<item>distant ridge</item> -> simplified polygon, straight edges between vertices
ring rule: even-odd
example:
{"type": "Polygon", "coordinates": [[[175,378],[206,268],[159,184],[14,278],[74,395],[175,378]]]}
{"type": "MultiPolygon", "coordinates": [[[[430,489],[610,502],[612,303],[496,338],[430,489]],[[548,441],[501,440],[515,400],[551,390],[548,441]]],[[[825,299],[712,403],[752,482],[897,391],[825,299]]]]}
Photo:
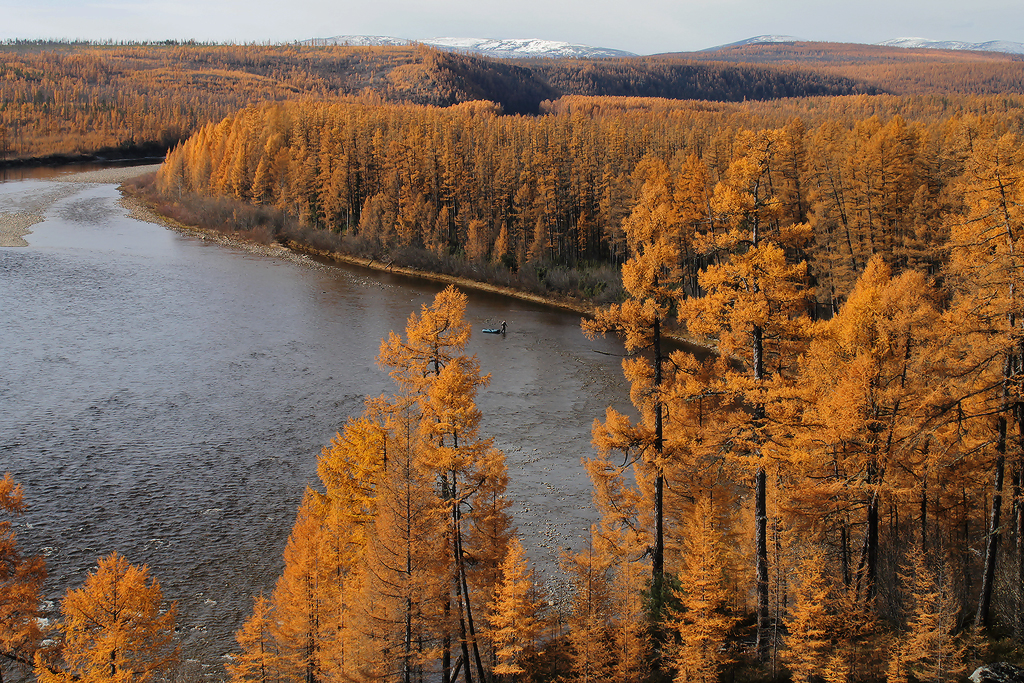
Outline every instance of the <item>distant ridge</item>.
{"type": "Polygon", "coordinates": [[[400,46],[412,44],[414,41],[384,36],[354,35],[345,35],[326,38],[317,38],[299,41],[300,45],[321,46],[344,45],[356,47],[379,46],[400,46]]]}
{"type": "MultiPolygon", "coordinates": [[[[991,41],[976,43],[961,41],[940,41],[915,37],[903,37],[871,44],[880,47],[889,47],[915,49],[926,49],[968,51],[982,51],[1015,54],[1024,54],[1024,43],[1005,41],[991,41]]],[[[797,37],[785,35],[769,35],[754,36],[747,39],[727,44],[706,48],[697,52],[709,52],[722,51],[749,46],[788,43],[822,42],[823,41],[810,41],[797,37]]],[[[865,43],[850,43],[855,44],[870,45],[865,43]]]]}
{"type": "MultiPolygon", "coordinates": [[[[557,41],[534,39],[499,39],[442,37],[414,40],[384,36],[362,35],[342,35],[333,37],[302,40],[299,44],[317,46],[337,45],[362,46],[404,46],[418,43],[444,50],[504,59],[551,58],[560,59],[625,58],[639,56],[628,51],[557,41]]],[[[1024,55],[1024,43],[1008,41],[991,41],[976,43],[961,41],[940,41],[916,37],[903,37],[872,44],[881,47],[967,51],[982,51],[1024,55]]],[[[765,34],[730,43],[707,48],[697,51],[704,53],[727,50],[749,46],[791,43],[819,42],[788,35],[765,34]]]]}
{"type": "Polygon", "coordinates": [[[317,46],[337,45],[360,46],[400,46],[418,43],[445,50],[474,54],[497,58],[579,58],[583,59],[600,58],[632,57],[637,55],[630,52],[558,41],[535,39],[496,39],[443,37],[418,40],[412,40],[383,36],[342,35],[328,38],[318,38],[301,41],[299,44],[317,46]]]}
{"type": "Polygon", "coordinates": [[[490,39],[468,38],[435,38],[419,41],[438,48],[502,58],[535,58],[539,57],[556,58],[603,58],[634,57],[635,53],[619,50],[558,41],[534,39],[490,39]]]}
{"type": "Polygon", "coordinates": [[[1005,41],[990,41],[979,43],[974,43],[958,41],[941,41],[912,37],[904,37],[881,42],[876,45],[892,47],[977,51],[1001,52],[1015,54],[1024,54],[1024,43],[1005,41]]]}
{"type": "Polygon", "coordinates": [[[776,35],[766,34],[731,43],[720,45],[699,50],[699,52],[706,52],[751,45],[802,42],[808,42],[803,39],[797,37],[785,35],[776,35]]]}

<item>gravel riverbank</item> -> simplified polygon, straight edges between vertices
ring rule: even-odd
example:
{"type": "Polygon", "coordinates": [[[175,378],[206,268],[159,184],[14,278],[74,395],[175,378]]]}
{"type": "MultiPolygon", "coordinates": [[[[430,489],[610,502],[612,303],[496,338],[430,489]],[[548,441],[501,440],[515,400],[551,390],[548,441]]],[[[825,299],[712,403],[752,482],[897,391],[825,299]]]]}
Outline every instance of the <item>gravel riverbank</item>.
{"type": "Polygon", "coordinates": [[[149,165],[103,169],[63,175],[51,179],[55,184],[53,190],[40,194],[36,200],[28,204],[17,205],[14,211],[0,211],[0,247],[24,247],[29,245],[23,237],[32,233],[31,226],[44,220],[47,210],[57,201],[70,195],[76,191],[74,185],[85,183],[119,183],[155,171],[160,164],[149,165]]]}

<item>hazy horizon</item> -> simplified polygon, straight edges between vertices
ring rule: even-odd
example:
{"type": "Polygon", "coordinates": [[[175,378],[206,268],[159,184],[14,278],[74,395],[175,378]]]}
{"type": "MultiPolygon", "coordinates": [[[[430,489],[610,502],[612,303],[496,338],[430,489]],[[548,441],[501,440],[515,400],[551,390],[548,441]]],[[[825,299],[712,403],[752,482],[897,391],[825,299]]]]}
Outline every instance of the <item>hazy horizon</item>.
{"type": "Polygon", "coordinates": [[[929,2],[914,0],[899,5],[873,0],[856,5],[789,0],[768,4],[750,0],[681,1],[645,0],[630,3],[571,0],[556,4],[535,0],[507,3],[444,0],[428,5],[402,0],[382,0],[375,4],[300,0],[286,5],[268,0],[113,0],[90,2],[71,0],[37,0],[32,4],[1,0],[5,21],[0,30],[0,39],[113,40],[195,40],[205,42],[287,42],[344,35],[376,35],[415,40],[449,37],[509,39],[528,38],[567,42],[645,54],[699,50],[766,34],[795,36],[804,40],[867,43],[905,37],[976,42],[999,40],[1024,42],[1024,4],[998,0],[980,0],[968,6],[948,0],[929,2]]]}

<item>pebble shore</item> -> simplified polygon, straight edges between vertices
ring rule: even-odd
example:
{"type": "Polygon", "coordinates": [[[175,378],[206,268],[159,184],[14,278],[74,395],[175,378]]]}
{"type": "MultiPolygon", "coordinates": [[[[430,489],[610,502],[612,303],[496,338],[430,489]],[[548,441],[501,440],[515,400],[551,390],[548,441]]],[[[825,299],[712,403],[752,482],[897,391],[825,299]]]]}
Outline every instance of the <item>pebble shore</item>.
{"type": "Polygon", "coordinates": [[[0,212],[0,247],[24,247],[29,245],[23,238],[32,232],[31,226],[44,220],[46,211],[57,201],[76,192],[74,185],[85,183],[120,183],[156,170],[159,164],[141,166],[113,168],[66,174],[50,179],[58,184],[53,191],[42,193],[38,200],[27,206],[19,206],[19,211],[7,212],[0,212]],[[62,188],[61,183],[68,185],[62,188]]]}

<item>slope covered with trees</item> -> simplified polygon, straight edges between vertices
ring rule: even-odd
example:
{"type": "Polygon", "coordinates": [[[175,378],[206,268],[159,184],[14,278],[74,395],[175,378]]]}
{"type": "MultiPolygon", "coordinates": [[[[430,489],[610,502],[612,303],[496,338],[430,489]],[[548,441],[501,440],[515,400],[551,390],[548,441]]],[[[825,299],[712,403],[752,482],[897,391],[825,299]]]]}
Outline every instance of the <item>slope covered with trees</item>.
{"type": "Polygon", "coordinates": [[[0,46],[0,161],[62,155],[160,153],[204,124],[214,122],[254,102],[361,97],[379,101],[444,106],[475,100],[496,101],[506,114],[537,114],[543,101],[570,95],[652,97],[717,101],[772,100],[780,98],[864,94],[1022,94],[1024,63],[994,55],[923,54],[910,60],[904,52],[889,50],[883,59],[864,59],[848,46],[820,46],[794,54],[786,52],[768,59],[762,52],[704,53],[632,59],[513,62],[438,51],[421,46],[381,47],[180,44],[172,42],[157,44],[102,45],[57,43],[8,43],[0,46]]]}
{"type": "Polygon", "coordinates": [[[953,114],[942,99],[916,98],[906,104],[917,120],[872,114],[900,110],[901,99],[882,96],[731,105],[622,98],[564,98],[547,105],[545,117],[501,117],[488,102],[442,108],[352,103],[279,105],[251,108],[201,131],[169,156],[158,177],[160,191],[172,198],[196,195],[231,198],[288,214],[311,232],[333,240],[336,248],[382,259],[442,265],[449,259],[484,268],[492,264],[527,285],[555,266],[620,265],[629,255],[625,220],[639,203],[650,172],[664,175],[665,219],[672,232],[683,286],[692,293],[699,289],[698,271],[714,263],[695,249],[693,231],[726,224],[713,190],[727,179],[751,135],[765,136],[765,178],[777,203],[772,210],[789,222],[809,224],[809,238],[798,246],[816,286],[814,297],[823,307],[837,308],[873,254],[898,268],[936,269],[945,258],[938,248],[949,233],[943,215],[964,205],[964,165],[977,141],[1024,130],[1019,100],[1006,98],[962,98],[953,114]]]}
{"type": "Polygon", "coordinates": [[[994,95],[1021,92],[1024,61],[1020,55],[1001,53],[898,48],[871,45],[811,42],[795,42],[733,46],[692,53],[679,53],[659,57],[720,63],[727,62],[806,69],[822,74],[851,79],[866,86],[906,95],[925,94],[945,94],[994,95]]]}

